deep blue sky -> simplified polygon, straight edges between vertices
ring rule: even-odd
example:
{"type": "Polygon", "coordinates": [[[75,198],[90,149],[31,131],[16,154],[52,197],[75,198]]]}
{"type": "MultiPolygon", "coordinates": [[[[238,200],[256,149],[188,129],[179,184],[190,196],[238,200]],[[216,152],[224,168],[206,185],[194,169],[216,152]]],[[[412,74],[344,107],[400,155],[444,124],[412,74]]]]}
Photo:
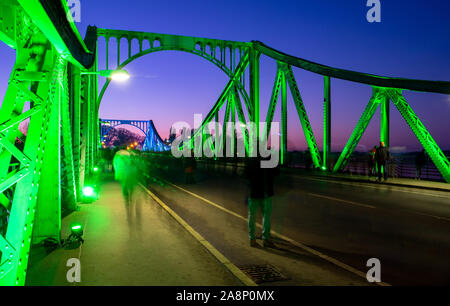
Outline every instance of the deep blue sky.
{"type": "MultiPolygon", "coordinates": [[[[83,37],[88,24],[106,28],[164,33],[243,41],[259,40],[286,53],[335,67],[388,76],[450,81],[450,2],[435,0],[430,1],[382,0],[382,22],[377,24],[366,22],[366,0],[329,1],[323,0],[287,1],[213,0],[116,1],[97,0],[93,1],[81,0],[82,10],[82,22],[77,24],[83,37]]],[[[162,136],[167,137],[170,125],[176,121],[193,122],[193,113],[207,113],[219,95],[227,80],[224,74],[212,64],[196,56],[178,52],[159,52],[142,58],[126,67],[134,77],[126,84],[114,84],[107,90],[100,112],[101,117],[129,119],[153,119],[162,136]]],[[[350,135],[370,97],[371,87],[333,79],[332,90],[332,150],[341,150],[350,135]]],[[[450,97],[445,95],[404,92],[405,96],[443,150],[450,149],[449,123],[450,113],[450,97]]],[[[323,98],[322,79],[316,75],[294,69],[319,147],[322,143],[322,102],[323,98]]],[[[420,145],[396,109],[392,106],[391,145],[404,150],[417,150],[420,145]]],[[[275,75],[275,61],[263,57],[261,61],[261,89],[262,111],[264,119],[275,75]]],[[[294,107],[289,98],[289,149],[304,149],[306,145],[294,107]]],[[[4,63],[0,69],[0,95],[4,95],[6,81],[11,70],[14,54],[3,44],[0,48],[0,57],[4,63]]],[[[360,143],[359,150],[365,150],[377,142],[379,131],[379,113],[377,113],[360,143]]],[[[99,62],[102,69],[104,60],[104,43],[99,43],[99,62]]],[[[279,118],[278,110],[275,119],[279,118]]]]}

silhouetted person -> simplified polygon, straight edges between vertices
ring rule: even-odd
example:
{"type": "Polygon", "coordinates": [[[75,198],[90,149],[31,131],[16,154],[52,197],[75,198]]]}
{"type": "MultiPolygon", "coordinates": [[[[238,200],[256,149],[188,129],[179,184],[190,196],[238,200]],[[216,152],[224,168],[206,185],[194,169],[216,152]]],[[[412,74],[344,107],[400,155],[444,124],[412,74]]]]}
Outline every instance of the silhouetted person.
{"type": "Polygon", "coordinates": [[[311,167],[313,163],[310,150],[309,149],[305,151],[305,162],[306,170],[311,170],[311,167]]]}
{"type": "Polygon", "coordinates": [[[191,156],[184,159],[184,167],[186,182],[186,184],[195,184],[195,178],[196,162],[195,158],[192,153],[191,156]]]}
{"type": "Polygon", "coordinates": [[[423,168],[426,164],[427,160],[425,152],[425,150],[423,150],[417,154],[416,159],[416,179],[421,179],[422,171],[423,168]]]}
{"type": "Polygon", "coordinates": [[[263,219],[262,226],[263,224],[262,237],[264,247],[274,247],[274,243],[270,240],[272,204],[272,198],[274,194],[274,179],[279,172],[279,168],[261,168],[261,158],[249,158],[246,162],[244,173],[244,175],[248,182],[249,191],[248,204],[248,221],[250,246],[254,247],[257,246],[256,240],[255,229],[256,215],[261,208],[263,219]]]}
{"type": "Polygon", "coordinates": [[[368,162],[369,173],[369,177],[372,176],[374,176],[376,171],[376,162],[375,157],[377,148],[375,145],[372,150],[369,151],[368,162]]]}
{"type": "Polygon", "coordinates": [[[384,174],[384,181],[386,181],[388,176],[387,166],[387,162],[389,159],[389,152],[387,148],[385,147],[384,142],[380,142],[380,146],[376,149],[375,158],[377,164],[378,176],[378,182],[379,180],[381,183],[382,173],[384,174]]]}

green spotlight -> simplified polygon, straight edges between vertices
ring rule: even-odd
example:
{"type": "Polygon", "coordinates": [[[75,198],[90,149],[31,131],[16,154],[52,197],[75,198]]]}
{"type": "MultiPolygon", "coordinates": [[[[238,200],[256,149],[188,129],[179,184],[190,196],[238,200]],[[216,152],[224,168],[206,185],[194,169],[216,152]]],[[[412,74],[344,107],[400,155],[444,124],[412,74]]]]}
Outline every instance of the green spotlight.
{"type": "Polygon", "coordinates": [[[84,232],[82,225],[78,223],[71,225],[71,232],[69,236],[65,241],[64,243],[66,246],[77,247],[82,243],[84,242],[83,236],[84,232]]]}
{"type": "Polygon", "coordinates": [[[94,167],[93,170],[94,172],[98,172],[99,168],[98,170],[98,167],[94,167]]]}
{"type": "Polygon", "coordinates": [[[83,188],[83,195],[86,197],[93,197],[95,195],[95,191],[93,187],[89,186],[87,186],[83,188]]]}
{"type": "Polygon", "coordinates": [[[80,224],[76,224],[71,227],[71,233],[74,235],[78,236],[83,235],[83,228],[80,224]]]}

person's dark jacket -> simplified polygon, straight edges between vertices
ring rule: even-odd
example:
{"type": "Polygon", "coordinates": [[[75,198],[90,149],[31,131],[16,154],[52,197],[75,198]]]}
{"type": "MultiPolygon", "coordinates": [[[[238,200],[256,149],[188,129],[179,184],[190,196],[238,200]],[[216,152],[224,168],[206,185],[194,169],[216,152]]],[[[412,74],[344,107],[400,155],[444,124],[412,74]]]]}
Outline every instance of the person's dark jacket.
{"type": "Polygon", "coordinates": [[[246,162],[245,170],[244,175],[248,182],[249,191],[249,195],[251,198],[260,199],[267,197],[272,197],[274,194],[274,182],[275,178],[279,173],[279,167],[273,168],[261,168],[261,159],[257,158],[249,158],[246,162]]]}
{"type": "Polygon", "coordinates": [[[421,167],[422,167],[426,164],[427,160],[426,156],[424,152],[420,152],[416,157],[416,166],[421,167]]]}
{"type": "Polygon", "coordinates": [[[378,147],[376,151],[375,158],[378,163],[382,163],[388,161],[389,157],[389,152],[387,148],[385,147],[380,147],[382,146],[378,147]]]}

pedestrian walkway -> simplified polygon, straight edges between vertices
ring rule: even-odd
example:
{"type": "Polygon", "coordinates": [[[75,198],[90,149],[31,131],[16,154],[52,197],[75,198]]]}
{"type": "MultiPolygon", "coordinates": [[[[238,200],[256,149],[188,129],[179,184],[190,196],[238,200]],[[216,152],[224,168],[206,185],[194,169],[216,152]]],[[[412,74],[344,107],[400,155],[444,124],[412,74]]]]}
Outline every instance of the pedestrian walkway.
{"type": "Polygon", "coordinates": [[[70,224],[77,222],[83,223],[85,244],[74,250],[59,249],[47,255],[35,249],[31,257],[27,278],[27,285],[73,285],[67,282],[66,275],[69,268],[65,266],[69,258],[79,258],[81,263],[81,282],[75,285],[116,285],[137,286],[143,285],[158,286],[162,285],[173,286],[238,286],[243,284],[231,273],[159,205],[152,200],[141,190],[136,193],[142,209],[127,222],[120,186],[116,183],[107,183],[102,186],[99,200],[91,204],[80,204],[80,211],[75,212],[62,220],[62,235],[67,238],[70,224]]]}

